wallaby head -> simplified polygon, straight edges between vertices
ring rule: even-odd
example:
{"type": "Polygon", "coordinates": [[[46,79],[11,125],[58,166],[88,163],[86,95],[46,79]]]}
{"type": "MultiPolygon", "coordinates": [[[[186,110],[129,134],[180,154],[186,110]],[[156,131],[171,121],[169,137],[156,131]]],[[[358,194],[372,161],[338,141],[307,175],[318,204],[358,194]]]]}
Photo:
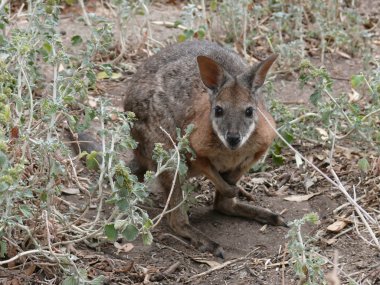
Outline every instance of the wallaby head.
{"type": "Polygon", "coordinates": [[[209,57],[203,56],[198,56],[197,59],[200,76],[209,93],[211,106],[210,117],[213,129],[223,144],[229,149],[234,150],[244,145],[256,128],[258,117],[258,97],[256,93],[257,89],[263,85],[268,71],[271,66],[276,59],[278,55],[271,55],[266,59],[237,76],[232,76],[218,63],[209,57]]]}

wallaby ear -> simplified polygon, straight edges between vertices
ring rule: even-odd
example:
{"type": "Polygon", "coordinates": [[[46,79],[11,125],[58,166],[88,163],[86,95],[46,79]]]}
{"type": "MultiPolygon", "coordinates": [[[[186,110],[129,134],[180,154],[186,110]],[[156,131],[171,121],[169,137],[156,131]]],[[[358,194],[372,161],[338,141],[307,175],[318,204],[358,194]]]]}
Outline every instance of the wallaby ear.
{"type": "Polygon", "coordinates": [[[260,87],[264,84],[266,76],[270,68],[278,56],[277,54],[273,54],[264,60],[253,67],[247,72],[243,74],[240,76],[244,81],[250,85],[252,89],[256,89],[260,87]]]}
{"type": "Polygon", "coordinates": [[[213,60],[205,56],[198,56],[197,59],[200,76],[202,81],[206,87],[212,90],[215,90],[223,84],[225,73],[223,68],[217,63],[213,60]]]}
{"type": "Polygon", "coordinates": [[[254,88],[258,88],[262,86],[264,84],[266,76],[270,68],[278,56],[277,54],[273,54],[258,64],[255,69],[255,73],[252,86],[254,88]]]}

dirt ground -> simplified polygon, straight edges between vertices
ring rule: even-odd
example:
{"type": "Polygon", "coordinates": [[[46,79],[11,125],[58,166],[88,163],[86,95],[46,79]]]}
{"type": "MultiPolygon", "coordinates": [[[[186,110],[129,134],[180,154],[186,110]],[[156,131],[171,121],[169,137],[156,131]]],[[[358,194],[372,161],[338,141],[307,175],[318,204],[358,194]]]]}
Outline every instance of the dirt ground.
{"type": "MultiPolygon", "coordinates": [[[[223,246],[226,256],[224,260],[208,254],[200,253],[185,241],[175,236],[164,221],[153,231],[154,241],[151,246],[143,246],[140,240],[133,243],[134,248],[126,253],[120,252],[111,244],[94,250],[84,244],[76,248],[78,256],[82,257],[82,262],[95,275],[106,274],[107,284],[149,284],[144,282],[149,276],[151,284],[298,284],[293,271],[286,261],[290,258],[286,249],[288,228],[265,226],[256,222],[227,216],[215,212],[212,208],[213,185],[206,180],[199,178],[196,183],[200,186],[193,198],[198,201],[190,206],[190,223],[223,246]],[[197,277],[200,273],[215,269],[207,274],[197,277]],[[216,269],[220,264],[225,267],[216,269]]],[[[332,261],[334,252],[338,250],[340,275],[345,283],[351,278],[359,284],[380,284],[380,252],[369,246],[356,234],[355,229],[351,224],[340,234],[326,232],[326,227],[335,221],[333,210],[348,201],[340,193],[318,176],[307,193],[320,193],[307,201],[295,202],[283,200],[287,195],[306,194],[304,183],[306,172],[296,168],[294,158],[289,151],[286,166],[274,167],[268,158],[269,169],[264,173],[247,174],[242,183],[255,197],[255,204],[283,213],[287,221],[291,221],[311,212],[317,212],[321,222],[315,226],[305,226],[304,234],[315,238],[314,245],[318,247],[318,253],[332,261]],[[328,242],[334,238],[335,242],[328,242]]],[[[333,76],[340,79],[335,81],[337,90],[349,90],[349,78],[363,68],[360,59],[345,59],[336,55],[327,57],[326,66],[333,76]]],[[[274,82],[276,97],[284,103],[307,104],[311,88],[300,89],[296,78],[292,76],[282,79],[279,75],[274,82]]],[[[91,94],[95,101],[98,96],[106,96],[112,99],[114,106],[121,107],[125,81],[129,75],[125,74],[120,81],[103,81],[98,84],[97,94],[91,94]]],[[[178,19],[180,11],[179,5],[164,5],[157,3],[151,9],[151,18],[155,21],[174,21],[178,19]]],[[[87,29],[78,28],[77,14],[68,12],[62,19],[61,30],[68,42],[73,34],[80,32],[85,38],[87,29]]],[[[163,42],[168,42],[180,31],[159,25],[152,25],[153,36],[163,42]]],[[[341,181],[353,184],[361,181],[358,169],[347,169],[341,181]]],[[[295,145],[306,156],[322,152],[319,146],[295,145]]],[[[379,179],[374,177],[371,184],[364,190],[358,190],[358,196],[377,188],[379,194],[379,179]]],[[[162,200],[149,207],[149,214],[156,215],[160,213],[164,201],[162,200]]],[[[129,64],[133,67],[141,62],[143,56],[130,57],[129,64]]],[[[83,197],[64,196],[68,200],[82,201],[83,197]]],[[[332,264],[326,264],[326,273],[332,269],[332,264]]],[[[339,164],[345,164],[344,158],[339,164]]],[[[320,163],[323,170],[323,159],[320,163]]]]}

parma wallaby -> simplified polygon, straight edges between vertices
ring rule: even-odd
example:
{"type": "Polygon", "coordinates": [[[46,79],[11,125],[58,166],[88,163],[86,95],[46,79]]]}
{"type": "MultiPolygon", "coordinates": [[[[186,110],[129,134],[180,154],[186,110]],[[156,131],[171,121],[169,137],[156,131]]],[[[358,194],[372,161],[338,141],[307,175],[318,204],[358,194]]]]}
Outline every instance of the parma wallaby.
{"type": "MultiPolygon", "coordinates": [[[[276,135],[258,110],[259,108],[274,127],[274,120],[266,110],[263,102],[257,92],[264,82],[267,73],[277,56],[273,55],[252,67],[248,67],[246,62],[233,51],[207,41],[189,41],[168,47],[151,57],[140,67],[127,84],[124,105],[124,110],[136,113],[137,119],[132,130],[132,135],[139,144],[135,151],[134,165],[138,165],[137,175],[141,177],[146,170],[155,170],[155,163],[151,156],[155,143],[162,143],[168,148],[173,147],[160,128],[165,129],[174,139],[176,135],[176,127],[184,129],[188,124],[193,124],[195,128],[190,137],[190,144],[196,155],[195,160],[188,160],[189,177],[203,175],[212,181],[216,188],[214,204],[215,209],[228,215],[239,216],[274,225],[286,225],[280,216],[266,209],[242,202],[235,198],[239,189],[236,183],[267,150],[276,135]]],[[[180,207],[168,214],[169,224],[175,233],[188,239],[201,251],[209,251],[218,256],[223,256],[223,250],[218,244],[190,225],[186,211],[180,207]]],[[[173,179],[174,173],[167,172],[158,177],[158,182],[168,195],[173,179]]],[[[173,209],[182,199],[181,186],[177,182],[169,206],[173,209]]]]}

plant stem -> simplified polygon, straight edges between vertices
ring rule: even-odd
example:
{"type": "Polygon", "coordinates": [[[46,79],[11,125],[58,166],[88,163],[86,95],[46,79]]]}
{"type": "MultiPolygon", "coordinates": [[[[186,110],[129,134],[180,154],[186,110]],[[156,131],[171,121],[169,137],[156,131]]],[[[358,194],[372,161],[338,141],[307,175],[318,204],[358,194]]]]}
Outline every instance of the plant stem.
{"type": "Polygon", "coordinates": [[[8,2],[8,0],[2,0],[0,4],[0,11],[3,9],[8,2]]]}
{"type": "Polygon", "coordinates": [[[180,154],[176,144],[175,143],[168,132],[161,127],[159,128],[167,135],[171,142],[174,148],[177,155],[177,164],[173,179],[172,185],[170,191],[164,208],[158,219],[152,227],[151,226],[152,229],[157,226],[163,217],[165,215],[171,199],[171,197],[174,191],[177,178],[180,164],[180,154]]]}

